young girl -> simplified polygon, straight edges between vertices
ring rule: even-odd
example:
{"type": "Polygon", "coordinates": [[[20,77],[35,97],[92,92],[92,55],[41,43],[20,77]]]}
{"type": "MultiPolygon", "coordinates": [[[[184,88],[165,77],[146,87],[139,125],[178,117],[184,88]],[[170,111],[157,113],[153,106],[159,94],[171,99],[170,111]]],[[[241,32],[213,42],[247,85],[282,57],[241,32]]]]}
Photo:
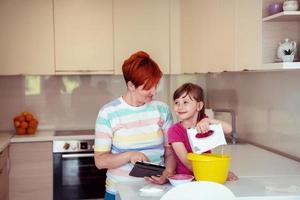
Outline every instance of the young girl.
{"type": "MultiPolygon", "coordinates": [[[[187,132],[187,128],[197,127],[198,132],[204,133],[208,131],[210,124],[221,124],[222,127],[225,134],[230,134],[232,130],[232,126],[227,123],[219,120],[213,119],[208,118],[205,114],[204,100],[202,88],[197,85],[190,83],[185,83],[176,90],[173,95],[174,105],[174,111],[180,121],[171,126],[168,131],[168,140],[172,147],[175,153],[176,165],[176,174],[188,174],[193,175],[191,162],[187,158],[188,153],[193,152],[189,142],[187,132]]],[[[227,180],[236,180],[237,178],[231,171],[228,175],[227,180]]]]}

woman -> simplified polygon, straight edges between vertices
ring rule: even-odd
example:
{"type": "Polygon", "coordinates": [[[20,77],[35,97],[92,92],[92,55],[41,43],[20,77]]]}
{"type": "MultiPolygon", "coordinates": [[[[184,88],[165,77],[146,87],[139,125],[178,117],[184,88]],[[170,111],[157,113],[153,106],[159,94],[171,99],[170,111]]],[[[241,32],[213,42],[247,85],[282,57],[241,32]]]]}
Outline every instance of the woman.
{"type": "Polygon", "coordinates": [[[108,168],[107,176],[105,200],[115,199],[116,192],[116,183],[121,182],[127,182],[139,180],[139,178],[129,176],[129,173],[133,167],[133,164],[138,161],[144,161],[159,164],[164,164],[166,168],[160,177],[153,176],[151,177],[145,177],[146,180],[157,184],[163,184],[167,182],[167,177],[174,174],[176,168],[172,150],[167,140],[167,133],[168,129],[172,124],[172,115],[167,105],[161,102],[152,99],[156,93],[157,86],[162,76],[162,73],[157,64],[151,59],[147,53],[140,51],[129,57],[123,64],[122,68],[124,77],[127,87],[126,93],[102,107],[99,112],[95,128],[95,144],[94,148],[95,154],[95,162],[98,169],[108,168]]]}

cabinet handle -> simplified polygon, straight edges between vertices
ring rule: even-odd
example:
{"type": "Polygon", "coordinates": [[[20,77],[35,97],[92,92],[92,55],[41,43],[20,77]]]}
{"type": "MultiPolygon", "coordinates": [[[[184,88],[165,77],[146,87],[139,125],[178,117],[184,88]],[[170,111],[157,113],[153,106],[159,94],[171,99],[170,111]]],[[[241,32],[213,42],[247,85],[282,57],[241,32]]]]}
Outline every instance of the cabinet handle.
{"type": "Polygon", "coordinates": [[[3,169],[0,169],[0,175],[2,175],[3,169]]]}

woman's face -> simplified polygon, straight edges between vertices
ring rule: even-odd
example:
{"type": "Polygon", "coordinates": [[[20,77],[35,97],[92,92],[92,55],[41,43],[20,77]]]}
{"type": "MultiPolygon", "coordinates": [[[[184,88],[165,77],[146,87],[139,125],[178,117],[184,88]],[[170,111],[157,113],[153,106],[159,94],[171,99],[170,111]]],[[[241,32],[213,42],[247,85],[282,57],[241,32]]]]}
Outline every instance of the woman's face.
{"type": "Polygon", "coordinates": [[[142,105],[151,101],[152,101],[154,96],[156,95],[157,91],[157,86],[155,86],[151,88],[148,90],[143,89],[144,85],[142,85],[140,86],[136,88],[135,87],[134,94],[133,92],[137,105],[138,103],[138,106],[142,105]]]}

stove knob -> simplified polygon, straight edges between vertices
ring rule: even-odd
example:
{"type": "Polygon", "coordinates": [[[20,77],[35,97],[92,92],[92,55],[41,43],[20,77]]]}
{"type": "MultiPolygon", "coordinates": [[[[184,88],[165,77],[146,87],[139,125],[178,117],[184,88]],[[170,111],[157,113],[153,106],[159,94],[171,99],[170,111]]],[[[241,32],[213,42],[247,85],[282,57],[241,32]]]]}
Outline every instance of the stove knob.
{"type": "Polygon", "coordinates": [[[71,147],[72,150],[76,150],[76,146],[74,145],[72,146],[71,147]]]}
{"type": "Polygon", "coordinates": [[[69,143],[65,143],[63,147],[66,151],[67,150],[70,148],[70,144],[69,143]]]}

